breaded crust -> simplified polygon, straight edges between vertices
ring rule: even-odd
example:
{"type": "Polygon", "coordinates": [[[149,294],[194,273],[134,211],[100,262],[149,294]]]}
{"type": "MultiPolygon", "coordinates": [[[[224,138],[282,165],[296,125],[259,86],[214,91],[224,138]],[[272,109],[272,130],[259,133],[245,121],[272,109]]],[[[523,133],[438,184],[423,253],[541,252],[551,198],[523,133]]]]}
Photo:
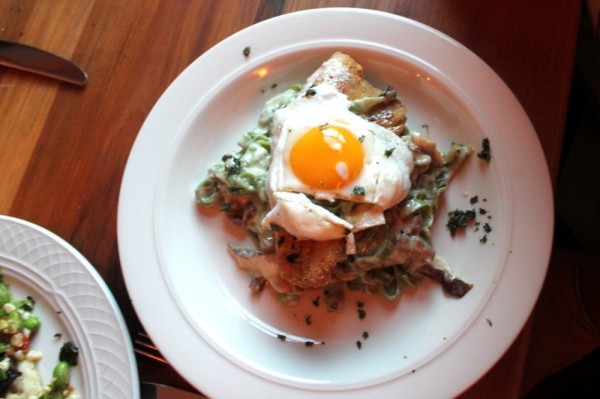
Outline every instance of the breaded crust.
{"type": "MultiPolygon", "coordinates": [[[[355,100],[366,97],[376,97],[382,94],[386,89],[376,88],[368,82],[365,78],[363,67],[350,56],[341,52],[336,52],[327,60],[311,75],[307,81],[307,86],[314,84],[316,85],[324,82],[333,85],[338,91],[347,95],[350,100],[355,100]]],[[[399,98],[394,95],[392,99],[375,106],[370,109],[363,117],[368,120],[395,132],[398,136],[403,133],[406,121],[406,109],[399,98]]]]}
{"type": "Polygon", "coordinates": [[[279,273],[281,278],[298,287],[305,289],[321,288],[332,282],[333,271],[337,263],[345,257],[345,243],[343,239],[323,241],[305,240],[299,240],[282,228],[275,234],[277,261],[279,268],[279,273]]]}

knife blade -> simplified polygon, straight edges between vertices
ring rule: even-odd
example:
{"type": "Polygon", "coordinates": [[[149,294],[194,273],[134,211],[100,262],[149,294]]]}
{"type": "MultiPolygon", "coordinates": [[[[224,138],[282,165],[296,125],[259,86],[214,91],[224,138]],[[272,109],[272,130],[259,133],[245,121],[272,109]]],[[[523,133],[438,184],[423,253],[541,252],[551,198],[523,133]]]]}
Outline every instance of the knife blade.
{"type": "Polygon", "coordinates": [[[145,382],[140,382],[140,398],[143,399],[207,399],[207,397],[198,393],[193,393],[182,389],[160,384],[145,382]]]}
{"type": "Polygon", "coordinates": [[[72,62],[49,52],[28,45],[2,40],[0,40],[0,65],[30,72],[78,85],[83,86],[87,83],[87,73],[72,62]]]}

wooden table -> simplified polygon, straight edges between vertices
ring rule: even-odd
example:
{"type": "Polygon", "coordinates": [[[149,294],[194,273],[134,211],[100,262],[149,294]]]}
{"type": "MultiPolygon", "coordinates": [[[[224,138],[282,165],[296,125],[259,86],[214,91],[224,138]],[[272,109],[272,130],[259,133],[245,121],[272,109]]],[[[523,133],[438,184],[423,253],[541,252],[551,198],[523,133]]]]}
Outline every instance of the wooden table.
{"type": "MultiPolygon", "coordinates": [[[[109,0],[1,0],[0,5],[0,38],[40,47],[70,59],[88,71],[90,84],[81,88],[14,70],[0,69],[0,213],[28,220],[54,232],[72,244],[94,265],[112,290],[124,313],[131,333],[140,328],[125,287],[120,269],[116,233],[117,202],[123,170],[138,130],[152,106],[169,84],[188,64],[224,38],[250,25],[268,18],[298,10],[327,6],[357,6],[387,11],[425,23],[457,39],[477,54],[501,76],[516,95],[531,118],[543,146],[552,178],[556,179],[561,152],[574,56],[574,51],[581,6],[578,0],[558,1],[551,6],[539,1],[506,0],[501,2],[490,0],[439,1],[435,0],[364,1],[270,0],[259,1],[109,0]]],[[[503,358],[478,382],[463,394],[464,398],[513,398],[519,396],[530,331],[527,326],[503,358]]],[[[140,365],[140,374],[144,377],[156,375],[151,366],[140,365]]],[[[176,381],[176,375],[166,375],[176,381]]]]}

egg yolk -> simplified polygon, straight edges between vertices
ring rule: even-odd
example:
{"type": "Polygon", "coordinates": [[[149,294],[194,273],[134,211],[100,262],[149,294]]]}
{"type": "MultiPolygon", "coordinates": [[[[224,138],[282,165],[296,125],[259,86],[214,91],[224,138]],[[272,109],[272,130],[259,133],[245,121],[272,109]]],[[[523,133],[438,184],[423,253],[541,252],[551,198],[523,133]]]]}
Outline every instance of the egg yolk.
{"type": "Polygon", "coordinates": [[[313,188],[328,189],[338,189],[345,186],[358,177],[363,167],[364,155],[363,147],[358,138],[346,129],[338,126],[323,125],[311,129],[301,137],[293,146],[290,153],[290,165],[295,175],[304,183],[313,188]]]}

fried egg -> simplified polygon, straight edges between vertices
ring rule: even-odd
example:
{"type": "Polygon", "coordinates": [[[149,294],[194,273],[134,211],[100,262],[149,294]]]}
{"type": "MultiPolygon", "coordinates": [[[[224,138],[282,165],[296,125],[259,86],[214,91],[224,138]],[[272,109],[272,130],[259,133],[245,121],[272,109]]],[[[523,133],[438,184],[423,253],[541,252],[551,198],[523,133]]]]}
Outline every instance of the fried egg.
{"type": "Polygon", "coordinates": [[[342,237],[350,232],[384,223],[383,211],[399,203],[406,195],[410,187],[410,174],[413,168],[412,155],[405,141],[390,131],[357,115],[350,111],[351,101],[331,85],[325,83],[310,88],[288,105],[275,113],[273,120],[273,142],[267,186],[267,191],[272,208],[263,221],[263,225],[276,223],[301,239],[321,240],[342,237]],[[368,214],[366,218],[356,215],[351,218],[362,223],[353,223],[333,214],[326,209],[311,202],[307,197],[327,201],[344,200],[367,205],[362,207],[368,214]]]}

